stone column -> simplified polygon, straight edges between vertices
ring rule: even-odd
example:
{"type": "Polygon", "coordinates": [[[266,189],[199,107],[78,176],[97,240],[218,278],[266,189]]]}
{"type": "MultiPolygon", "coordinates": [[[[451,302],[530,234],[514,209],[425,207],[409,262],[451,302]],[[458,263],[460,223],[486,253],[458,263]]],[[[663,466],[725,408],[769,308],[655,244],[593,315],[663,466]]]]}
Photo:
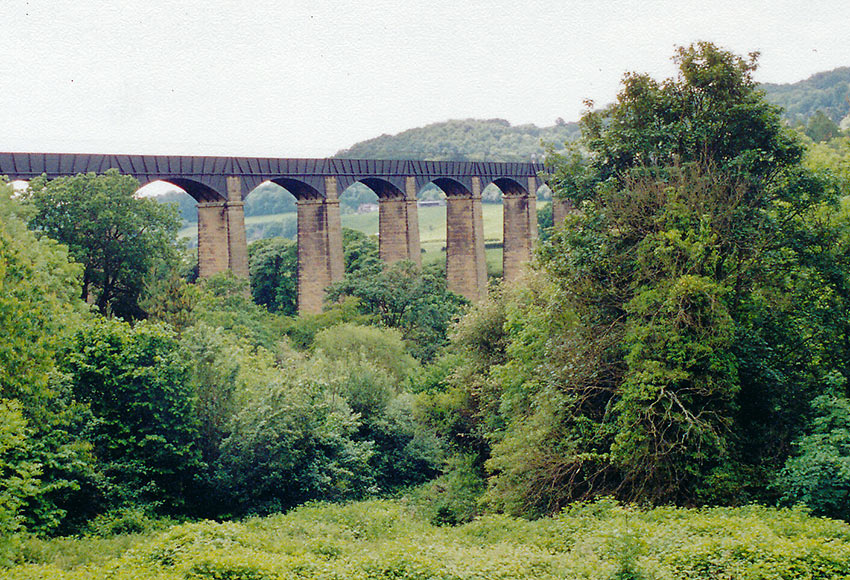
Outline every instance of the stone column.
{"type": "Polygon", "coordinates": [[[244,218],[244,205],[242,193],[241,177],[227,177],[227,188],[228,200],[226,204],[228,243],[229,269],[236,276],[248,278],[249,274],[248,256],[245,223],[244,218]]]}
{"type": "Polygon", "coordinates": [[[418,225],[418,210],[416,197],[417,191],[415,177],[405,177],[405,190],[400,197],[386,197],[379,199],[379,229],[380,257],[385,263],[390,264],[406,258],[421,266],[421,256],[418,225]]]}
{"type": "Polygon", "coordinates": [[[405,196],[406,210],[408,259],[421,267],[421,250],[418,217],[418,206],[417,197],[418,191],[415,176],[408,176],[405,180],[405,196]]]}
{"type": "Polygon", "coordinates": [[[198,216],[198,248],[199,278],[206,278],[229,269],[229,251],[226,202],[220,202],[201,202],[197,204],[198,216]]]}
{"type": "Polygon", "coordinates": [[[341,280],[344,276],[344,257],[342,243],[341,223],[338,193],[338,186],[337,177],[325,177],[325,204],[327,220],[327,262],[330,281],[335,282],[341,280]]]}
{"type": "Polygon", "coordinates": [[[533,252],[534,244],[538,238],[537,194],[537,183],[535,177],[528,177],[528,229],[530,242],[529,245],[530,252],[533,252]]]}
{"type": "Polygon", "coordinates": [[[516,192],[503,193],[503,279],[509,282],[517,279],[520,275],[524,266],[531,258],[531,233],[529,229],[529,200],[525,192],[516,191],[516,192]]]}
{"type": "Polygon", "coordinates": [[[408,237],[407,202],[403,197],[379,199],[379,247],[380,257],[385,263],[390,264],[409,258],[408,237]]]}
{"type": "Polygon", "coordinates": [[[473,302],[486,297],[486,263],[484,259],[483,223],[482,216],[480,179],[476,177],[473,181],[473,190],[471,194],[451,195],[447,197],[447,283],[449,290],[464,296],[473,302]]]}
{"type": "Polygon", "coordinates": [[[298,272],[297,279],[298,309],[299,313],[318,313],[322,310],[325,287],[331,282],[328,265],[329,261],[327,249],[327,207],[322,199],[298,199],[297,204],[297,262],[298,272]]]}
{"type": "Polygon", "coordinates": [[[562,224],[567,215],[571,211],[572,207],[569,201],[553,197],[552,199],[553,225],[557,227],[562,224]]]}
{"type": "Polygon", "coordinates": [[[326,177],[324,182],[326,199],[301,199],[297,200],[298,222],[298,276],[297,285],[299,313],[317,313],[322,311],[326,287],[333,282],[340,280],[344,276],[341,225],[336,177],[326,177]]]}

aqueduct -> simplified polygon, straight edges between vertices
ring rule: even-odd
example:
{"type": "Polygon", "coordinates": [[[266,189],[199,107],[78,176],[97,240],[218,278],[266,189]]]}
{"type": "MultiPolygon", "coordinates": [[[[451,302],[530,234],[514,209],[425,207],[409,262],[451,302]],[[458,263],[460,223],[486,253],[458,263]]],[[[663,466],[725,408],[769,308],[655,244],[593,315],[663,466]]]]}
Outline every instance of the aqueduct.
{"type": "MultiPolygon", "coordinates": [[[[541,163],[455,162],[325,159],[23,153],[0,153],[0,174],[12,180],[28,180],[44,174],[49,178],[92,172],[101,173],[111,168],[135,177],[143,185],[155,181],[166,181],[183,189],[197,201],[199,276],[206,277],[228,269],[238,276],[248,276],[248,259],[243,207],[246,196],[263,181],[270,181],[287,189],[297,198],[298,246],[298,306],[300,313],[321,311],[324,287],[344,276],[339,193],[357,181],[371,188],[379,197],[379,245],[381,258],[388,263],[404,259],[421,262],[416,194],[425,185],[433,182],[447,194],[447,282],[449,289],[475,301],[487,295],[481,199],[482,188],[493,182],[503,193],[504,218],[503,275],[506,280],[515,279],[530,258],[537,231],[536,198],[538,175],[544,169],[541,163]]],[[[563,217],[564,207],[558,203],[553,208],[556,220],[563,217]]]]}

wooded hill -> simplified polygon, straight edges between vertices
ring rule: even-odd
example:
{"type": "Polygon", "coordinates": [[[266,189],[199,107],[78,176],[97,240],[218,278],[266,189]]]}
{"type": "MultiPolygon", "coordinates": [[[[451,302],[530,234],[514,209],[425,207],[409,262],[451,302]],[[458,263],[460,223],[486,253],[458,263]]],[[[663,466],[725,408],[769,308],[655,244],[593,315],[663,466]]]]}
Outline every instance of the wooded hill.
{"type": "Polygon", "coordinates": [[[553,126],[540,128],[533,124],[513,126],[505,119],[465,119],[447,121],[407,130],[396,135],[384,135],[358,143],[337,153],[336,157],[353,158],[482,161],[519,161],[542,160],[545,153],[543,143],[553,144],[557,147],[579,136],[578,123],[567,123],[559,118],[553,126]]]}
{"type": "Polygon", "coordinates": [[[846,122],[842,128],[847,129],[850,122],[850,67],[841,67],[830,71],[816,73],[807,79],[791,84],[776,84],[766,83],[761,85],[769,101],[784,108],[784,118],[793,125],[804,123],[819,110],[836,123],[846,122]]]}

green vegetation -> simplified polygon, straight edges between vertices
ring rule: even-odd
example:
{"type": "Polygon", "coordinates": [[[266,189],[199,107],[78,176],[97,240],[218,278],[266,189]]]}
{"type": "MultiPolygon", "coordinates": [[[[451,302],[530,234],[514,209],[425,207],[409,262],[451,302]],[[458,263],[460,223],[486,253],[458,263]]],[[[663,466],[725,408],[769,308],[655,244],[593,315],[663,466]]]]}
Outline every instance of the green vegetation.
{"type": "Polygon", "coordinates": [[[850,67],[841,67],[831,71],[818,73],[805,80],[790,84],[763,84],[759,87],[764,90],[769,101],[783,108],[785,117],[793,124],[805,123],[819,111],[835,123],[839,123],[850,115],[850,67]]]}
{"type": "Polygon", "coordinates": [[[129,536],[91,535],[68,544],[62,541],[31,541],[25,546],[33,562],[6,571],[8,580],[44,578],[71,580],[107,577],[119,579],[250,578],[371,579],[375,578],[471,580],[485,578],[508,580],[571,578],[604,579],[682,578],[712,580],[719,578],[844,579],[850,564],[850,526],[844,523],[813,519],[798,511],[757,508],[687,510],[674,508],[643,510],[606,501],[576,505],[556,516],[531,522],[493,514],[459,527],[435,527],[412,513],[399,501],[372,501],[345,505],[309,504],[285,515],[249,519],[238,523],[197,522],[129,536]]]}
{"type": "Polygon", "coordinates": [[[545,153],[543,143],[554,144],[558,147],[577,136],[578,130],[576,123],[566,123],[560,119],[551,127],[540,128],[534,125],[511,126],[510,122],[500,119],[483,120],[467,119],[435,123],[424,127],[408,130],[393,136],[385,135],[359,143],[337,153],[336,157],[368,159],[393,159],[483,161],[519,161],[542,160],[545,153]]]}
{"type": "MultiPolygon", "coordinates": [[[[553,224],[550,204],[539,204],[540,242],[532,269],[515,283],[492,280],[489,299],[472,305],[445,289],[445,207],[420,208],[423,267],[405,261],[387,267],[378,259],[377,215],[343,211],[344,279],[331,286],[323,313],[295,315],[296,243],[281,236],[251,242],[248,280],[220,274],[197,282],[193,260],[178,244],[176,214],[147,200],[134,200],[135,180],[115,173],[36,181],[19,199],[0,183],[0,524],[0,574],[5,578],[846,578],[850,563],[850,526],[850,497],[850,146],[827,113],[813,114],[801,128],[788,127],[752,79],[755,63],[703,42],[677,51],[678,77],[659,82],[639,73],[627,75],[616,103],[583,116],[577,141],[549,154],[554,193],[577,208],[562,224],[553,224]]],[[[269,184],[254,193],[256,212],[282,212],[289,226],[255,214],[246,219],[266,233],[292,227],[294,213],[269,184]]],[[[477,136],[504,137],[503,149],[531,155],[512,139],[531,129],[457,121],[449,133],[466,132],[470,152],[477,136]]],[[[501,204],[483,205],[489,270],[498,277],[502,230],[501,204]]],[[[360,187],[348,193],[351,208],[375,195],[360,187]]],[[[435,132],[426,155],[446,151],[435,132]]],[[[373,142],[379,154],[391,137],[373,142]]],[[[481,155],[503,154],[481,144],[481,155]]]]}

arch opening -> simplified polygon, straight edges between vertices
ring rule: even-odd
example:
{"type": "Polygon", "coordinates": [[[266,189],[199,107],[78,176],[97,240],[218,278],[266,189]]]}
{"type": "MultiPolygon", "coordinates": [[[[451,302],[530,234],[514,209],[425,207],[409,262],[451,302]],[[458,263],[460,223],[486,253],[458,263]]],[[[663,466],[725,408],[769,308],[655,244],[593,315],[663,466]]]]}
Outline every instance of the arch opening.
{"type": "Polygon", "coordinates": [[[297,234],[297,197],[288,189],[273,181],[264,181],[246,194],[244,204],[246,239],[248,243],[261,239],[279,237],[294,240],[297,234]]]}

